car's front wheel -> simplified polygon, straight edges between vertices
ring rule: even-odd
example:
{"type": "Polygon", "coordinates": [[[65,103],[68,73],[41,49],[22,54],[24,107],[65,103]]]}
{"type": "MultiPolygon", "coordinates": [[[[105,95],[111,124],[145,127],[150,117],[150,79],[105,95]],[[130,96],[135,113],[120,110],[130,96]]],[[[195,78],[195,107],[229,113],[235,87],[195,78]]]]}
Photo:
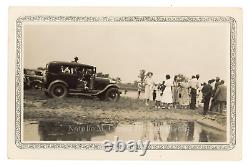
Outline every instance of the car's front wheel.
{"type": "Polygon", "coordinates": [[[64,84],[60,83],[55,83],[50,89],[50,93],[53,98],[65,98],[63,97],[67,96],[68,92],[68,90],[66,86],[64,84]]]}
{"type": "Polygon", "coordinates": [[[106,91],[105,96],[106,100],[111,101],[117,102],[118,101],[120,97],[120,93],[118,89],[116,88],[110,88],[106,91]]]}

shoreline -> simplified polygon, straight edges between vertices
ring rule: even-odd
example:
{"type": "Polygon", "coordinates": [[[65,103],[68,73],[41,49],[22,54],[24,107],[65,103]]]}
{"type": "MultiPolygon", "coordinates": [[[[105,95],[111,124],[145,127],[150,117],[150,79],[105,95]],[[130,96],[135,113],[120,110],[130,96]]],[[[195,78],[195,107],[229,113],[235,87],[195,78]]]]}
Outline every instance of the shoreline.
{"type": "Polygon", "coordinates": [[[120,101],[113,103],[114,102],[101,101],[98,99],[92,98],[94,99],[85,98],[77,96],[73,96],[62,99],[57,99],[47,98],[42,92],[33,90],[29,90],[24,92],[24,120],[28,120],[51,119],[60,120],[79,123],[86,122],[102,121],[121,122],[149,121],[171,120],[178,121],[195,121],[203,124],[207,126],[215,128],[219,130],[226,131],[226,116],[213,113],[205,116],[201,115],[203,107],[199,107],[197,110],[183,109],[156,109],[153,102],[150,103],[150,106],[145,106],[144,100],[140,99],[134,99],[125,97],[121,97],[120,101]]]}

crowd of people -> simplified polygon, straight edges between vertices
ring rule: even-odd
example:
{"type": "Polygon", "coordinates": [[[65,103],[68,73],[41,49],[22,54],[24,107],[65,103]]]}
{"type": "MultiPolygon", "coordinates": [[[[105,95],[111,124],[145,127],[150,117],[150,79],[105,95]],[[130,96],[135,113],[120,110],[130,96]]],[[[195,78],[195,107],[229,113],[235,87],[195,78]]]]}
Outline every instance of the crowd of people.
{"type": "Polygon", "coordinates": [[[156,84],[154,81],[152,72],[148,72],[143,82],[138,83],[138,98],[139,98],[144,87],[145,93],[145,98],[147,107],[150,100],[154,100],[156,108],[169,109],[172,107],[176,109],[190,109],[194,110],[198,107],[203,103],[203,114],[206,115],[210,109],[210,111],[215,111],[221,113],[225,109],[227,98],[227,88],[225,85],[224,80],[222,80],[218,77],[215,79],[211,79],[206,83],[200,83],[199,80],[200,77],[199,74],[192,76],[190,80],[181,75],[175,75],[173,81],[170,75],[167,74],[164,80],[160,83],[156,84]]]}

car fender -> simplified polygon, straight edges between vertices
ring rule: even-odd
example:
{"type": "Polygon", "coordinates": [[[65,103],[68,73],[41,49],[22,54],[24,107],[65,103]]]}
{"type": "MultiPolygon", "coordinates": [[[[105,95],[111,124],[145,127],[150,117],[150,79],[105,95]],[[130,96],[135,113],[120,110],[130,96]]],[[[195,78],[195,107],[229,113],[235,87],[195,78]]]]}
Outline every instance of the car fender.
{"type": "Polygon", "coordinates": [[[31,83],[31,84],[36,82],[39,83],[43,84],[43,81],[39,80],[33,80],[31,83]]]}
{"type": "Polygon", "coordinates": [[[110,88],[115,88],[119,89],[120,87],[118,85],[114,84],[110,84],[108,85],[102,90],[95,94],[98,95],[100,94],[103,93],[110,88]]]}
{"type": "Polygon", "coordinates": [[[52,82],[49,84],[48,90],[50,91],[51,87],[55,84],[58,83],[62,83],[63,84],[68,88],[69,87],[67,83],[64,81],[60,80],[56,80],[52,82]]]}

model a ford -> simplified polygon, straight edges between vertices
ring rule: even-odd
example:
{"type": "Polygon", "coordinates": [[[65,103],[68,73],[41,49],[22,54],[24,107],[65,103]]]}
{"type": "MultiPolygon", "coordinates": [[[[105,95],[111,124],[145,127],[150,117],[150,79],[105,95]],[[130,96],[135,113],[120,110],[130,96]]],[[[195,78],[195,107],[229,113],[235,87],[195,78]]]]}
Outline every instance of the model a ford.
{"type": "Polygon", "coordinates": [[[82,64],[73,62],[66,62],[54,61],[47,64],[46,68],[46,75],[44,85],[44,90],[46,95],[50,97],[58,98],[62,98],[70,94],[82,95],[87,96],[94,96],[98,97],[103,100],[115,101],[119,101],[120,93],[119,88],[116,84],[116,82],[112,80],[107,78],[97,77],[96,74],[96,67],[89,65],[82,64]]]}
{"type": "Polygon", "coordinates": [[[30,88],[41,89],[42,87],[42,86],[44,79],[43,71],[39,70],[28,69],[24,69],[24,88],[30,88]]]}

